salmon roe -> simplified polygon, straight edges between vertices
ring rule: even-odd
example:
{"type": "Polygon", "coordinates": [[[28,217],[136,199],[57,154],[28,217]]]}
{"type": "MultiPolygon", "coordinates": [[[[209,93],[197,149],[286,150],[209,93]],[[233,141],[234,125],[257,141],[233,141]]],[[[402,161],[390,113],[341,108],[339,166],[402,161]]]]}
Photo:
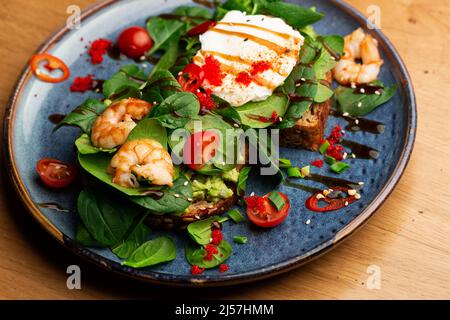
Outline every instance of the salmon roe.
{"type": "Polygon", "coordinates": [[[208,81],[210,85],[216,86],[220,86],[222,85],[222,81],[225,76],[225,75],[221,70],[220,66],[220,62],[211,55],[207,55],[205,59],[205,63],[202,67],[202,71],[204,72],[204,79],[208,81]]]}
{"type": "Polygon", "coordinates": [[[74,81],[70,87],[70,90],[73,92],[83,92],[91,90],[93,87],[93,75],[89,75],[85,77],[78,77],[74,79],[74,81]]]}
{"type": "Polygon", "coordinates": [[[221,273],[225,272],[229,270],[229,266],[226,264],[221,264],[219,267],[219,269],[221,273]]]}
{"type": "Polygon", "coordinates": [[[252,69],[250,72],[251,75],[254,76],[256,75],[272,68],[272,64],[270,62],[264,61],[260,61],[252,64],[252,69]]]}
{"type": "Polygon", "coordinates": [[[197,265],[193,265],[191,268],[191,274],[194,275],[202,274],[203,273],[205,269],[203,268],[201,268],[197,265]]]}
{"type": "Polygon", "coordinates": [[[96,39],[91,45],[88,51],[89,55],[91,56],[91,60],[93,64],[101,64],[103,61],[103,57],[107,50],[112,44],[112,41],[104,39],[96,39]]]}
{"type": "Polygon", "coordinates": [[[236,82],[239,83],[243,84],[244,86],[248,86],[252,82],[252,78],[249,73],[245,72],[240,72],[236,77],[236,82]]]}
{"type": "Polygon", "coordinates": [[[221,230],[219,229],[213,229],[211,235],[212,239],[211,244],[215,245],[219,245],[223,239],[223,235],[221,230]]]}

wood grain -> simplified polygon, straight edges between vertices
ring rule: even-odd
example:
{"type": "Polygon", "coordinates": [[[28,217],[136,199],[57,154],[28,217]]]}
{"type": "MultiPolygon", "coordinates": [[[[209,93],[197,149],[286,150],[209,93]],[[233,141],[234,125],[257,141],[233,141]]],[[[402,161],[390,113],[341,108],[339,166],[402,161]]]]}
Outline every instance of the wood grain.
{"type": "MultiPolygon", "coordinates": [[[[348,2],[364,13],[369,5],[377,4],[382,10],[382,29],[396,46],[411,73],[418,101],[419,123],[416,145],[409,165],[397,188],[375,216],[364,228],[336,249],[302,268],[281,276],[253,284],[220,290],[210,289],[192,291],[145,285],[99,270],[61,247],[40,228],[20,204],[2,169],[0,200],[0,299],[76,299],[193,297],[197,298],[290,299],[382,299],[450,298],[450,132],[448,123],[450,119],[450,62],[448,48],[450,41],[450,1],[406,0],[352,0],[348,2]],[[72,264],[80,265],[82,270],[82,290],[68,290],[66,286],[66,267],[72,264]],[[367,267],[374,264],[381,268],[382,281],[380,290],[368,290],[367,285],[367,267]]],[[[0,77],[0,109],[3,116],[7,100],[23,67],[35,49],[66,21],[66,7],[74,2],[83,8],[95,1],[87,0],[50,0],[36,1],[2,1],[0,8],[0,55],[2,59],[0,77]]]]}

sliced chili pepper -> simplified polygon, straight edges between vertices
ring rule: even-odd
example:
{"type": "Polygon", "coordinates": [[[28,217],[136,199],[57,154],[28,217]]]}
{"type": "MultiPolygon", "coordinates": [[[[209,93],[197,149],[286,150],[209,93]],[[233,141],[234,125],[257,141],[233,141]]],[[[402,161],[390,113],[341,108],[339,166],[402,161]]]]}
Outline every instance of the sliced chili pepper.
{"type": "Polygon", "coordinates": [[[46,53],[33,55],[29,63],[32,70],[36,77],[42,81],[52,83],[56,83],[64,81],[70,76],[70,70],[64,62],[58,58],[52,55],[46,53]],[[58,77],[53,77],[50,73],[42,71],[44,67],[47,71],[51,72],[59,69],[62,73],[62,75],[58,77]],[[42,62],[47,62],[44,64],[41,66],[42,62]]]}
{"type": "MultiPolygon", "coordinates": [[[[357,200],[355,196],[349,196],[345,198],[331,198],[324,195],[322,191],[315,193],[307,199],[305,204],[307,209],[318,212],[325,212],[338,210],[356,201],[357,200]],[[326,203],[328,205],[322,206],[318,206],[321,201],[326,203]],[[319,196],[322,195],[323,197],[319,196]]],[[[346,192],[350,189],[347,187],[334,187],[333,190],[338,191],[346,192]]]]}
{"type": "Polygon", "coordinates": [[[200,24],[195,27],[191,28],[187,33],[188,36],[191,37],[199,35],[205,33],[210,28],[216,25],[217,23],[216,21],[210,20],[208,21],[206,21],[200,24]]]}
{"type": "Polygon", "coordinates": [[[184,68],[178,78],[178,80],[184,92],[191,92],[195,93],[200,87],[204,80],[204,72],[201,67],[193,63],[190,63],[184,68]]]}

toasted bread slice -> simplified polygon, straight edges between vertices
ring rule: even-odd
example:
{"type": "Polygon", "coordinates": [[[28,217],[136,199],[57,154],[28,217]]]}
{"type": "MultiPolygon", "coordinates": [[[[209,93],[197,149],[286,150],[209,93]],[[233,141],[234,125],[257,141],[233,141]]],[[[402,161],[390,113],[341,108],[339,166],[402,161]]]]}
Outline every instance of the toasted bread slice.
{"type": "MultiPolygon", "coordinates": [[[[322,142],[325,132],[326,121],[327,121],[330,111],[331,105],[331,99],[321,104],[313,104],[309,110],[305,112],[301,119],[299,119],[295,125],[291,128],[281,130],[280,135],[280,145],[282,146],[309,149],[314,151],[318,150],[322,142]]],[[[331,73],[328,73],[326,79],[330,83],[332,79],[331,77],[331,73]]]]}

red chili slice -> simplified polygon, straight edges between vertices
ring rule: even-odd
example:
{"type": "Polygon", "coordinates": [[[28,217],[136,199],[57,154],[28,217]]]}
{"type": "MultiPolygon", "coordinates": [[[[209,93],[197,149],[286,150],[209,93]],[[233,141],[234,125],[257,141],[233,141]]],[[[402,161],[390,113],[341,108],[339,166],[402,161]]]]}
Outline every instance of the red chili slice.
{"type": "Polygon", "coordinates": [[[210,20],[208,21],[206,21],[200,24],[195,27],[191,28],[187,33],[188,36],[191,37],[199,35],[205,33],[210,28],[216,25],[217,23],[216,21],[210,20]]]}
{"type": "Polygon", "coordinates": [[[46,53],[33,55],[29,63],[32,70],[36,77],[42,81],[52,83],[56,83],[64,81],[70,76],[70,70],[64,62],[58,58],[52,55],[46,53]],[[56,70],[60,70],[62,73],[62,75],[58,77],[54,77],[49,73],[56,70]],[[49,72],[43,72],[42,67],[46,69],[49,72]],[[41,66],[42,62],[46,62],[46,63],[41,66]]]}
{"type": "Polygon", "coordinates": [[[200,87],[204,80],[204,72],[201,67],[193,63],[191,63],[186,66],[178,77],[178,81],[185,92],[191,92],[195,93],[200,87]]]}
{"type": "MultiPolygon", "coordinates": [[[[326,212],[338,210],[356,201],[357,200],[355,196],[349,196],[345,198],[331,198],[327,196],[324,196],[322,191],[315,193],[307,199],[305,204],[307,209],[317,212],[326,212]],[[319,202],[324,202],[328,205],[323,206],[319,206],[319,202]],[[325,197],[323,198],[319,196],[320,199],[317,198],[320,194],[325,197]]],[[[338,191],[346,192],[350,189],[347,187],[334,187],[333,190],[338,191]]]]}

